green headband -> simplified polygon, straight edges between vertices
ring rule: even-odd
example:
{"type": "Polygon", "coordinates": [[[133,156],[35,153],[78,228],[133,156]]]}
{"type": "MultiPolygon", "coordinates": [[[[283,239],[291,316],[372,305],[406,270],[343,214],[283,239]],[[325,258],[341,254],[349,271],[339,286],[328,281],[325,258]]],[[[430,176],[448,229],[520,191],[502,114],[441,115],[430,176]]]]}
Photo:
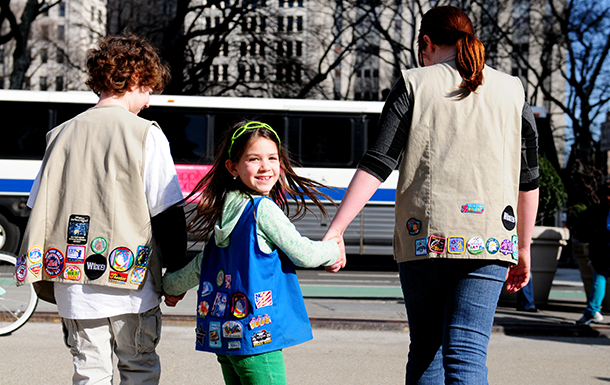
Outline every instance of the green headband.
{"type": "Polygon", "coordinates": [[[268,124],[256,121],[251,121],[244,125],[240,127],[236,130],[232,136],[231,141],[230,148],[229,146],[228,153],[230,159],[231,157],[231,152],[234,141],[242,135],[246,130],[261,128],[265,128],[272,132],[276,137],[278,141],[278,149],[281,149],[281,143],[280,139],[278,135],[268,124]]]}

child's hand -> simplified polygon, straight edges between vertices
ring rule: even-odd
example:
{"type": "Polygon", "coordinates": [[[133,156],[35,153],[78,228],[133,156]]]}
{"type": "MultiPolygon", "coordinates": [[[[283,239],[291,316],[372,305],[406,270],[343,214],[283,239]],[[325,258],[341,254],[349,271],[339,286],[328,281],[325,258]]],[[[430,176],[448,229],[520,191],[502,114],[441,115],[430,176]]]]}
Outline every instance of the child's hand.
{"type": "Polygon", "coordinates": [[[168,293],[163,292],[164,300],[166,305],[170,307],[175,307],[179,301],[183,299],[186,293],[186,292],[180,295],[176,296],[172,296],[167,294],[168,293]]]}
{"type": "Polygon", "coordinates": [[[346,257],[345,246],[344,241],[342,235],[338,232],[331,232],[330,230],[324,236],[323,240],[331,240],[331,239],[336,241],[339,247],[339,257],[336,262],[332,265],[325,268],[326,272],[334,273],[338,272],[341,268],[345,267],[346,263],[346,257]]]}

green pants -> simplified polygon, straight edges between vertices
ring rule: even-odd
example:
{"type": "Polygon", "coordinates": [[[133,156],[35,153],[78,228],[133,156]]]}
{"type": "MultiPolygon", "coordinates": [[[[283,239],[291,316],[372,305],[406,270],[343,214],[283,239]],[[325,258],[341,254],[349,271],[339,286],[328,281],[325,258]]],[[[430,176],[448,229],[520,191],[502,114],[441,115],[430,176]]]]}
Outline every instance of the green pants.
{"type": "Polygon", "coordinates": [[[281,350],[255,355],[227,355],[217,354],[217,359],[221,366],[226,385],[286,385],[286,374],[283,354],[281,350]]]}

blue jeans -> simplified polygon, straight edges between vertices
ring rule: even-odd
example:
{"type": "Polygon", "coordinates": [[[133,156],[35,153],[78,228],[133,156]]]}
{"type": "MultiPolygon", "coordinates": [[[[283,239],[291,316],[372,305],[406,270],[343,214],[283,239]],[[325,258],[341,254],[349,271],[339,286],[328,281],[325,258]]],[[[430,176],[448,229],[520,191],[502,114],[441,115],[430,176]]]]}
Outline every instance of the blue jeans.
{"type": "Polygon", "coordinates": [[[399,263],[399,270],[410,331],[410,344],[406,369],[406,384],[487,384],[487,369],[486,365],[487,349],[497,303],[507,271],[506,264],[494,261],[443,259],[428,259],[399,263]]]}
{"type": "Polygon", "coordinates": [[[590,317],[601,311],[601,307],[605,296],[606,290],[606,284],[607,280],[605,276],[599,274],[594,270],[592,277],[592,284],[591,289],[588,300],[587,306],[585,310],[584,314],[590,317]]]}

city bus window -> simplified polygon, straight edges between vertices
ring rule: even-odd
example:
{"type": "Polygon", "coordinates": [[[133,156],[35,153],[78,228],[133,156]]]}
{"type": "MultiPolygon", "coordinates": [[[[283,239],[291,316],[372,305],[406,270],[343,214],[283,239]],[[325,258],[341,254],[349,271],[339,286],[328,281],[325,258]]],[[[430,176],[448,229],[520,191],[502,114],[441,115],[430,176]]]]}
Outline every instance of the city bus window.
{"type": "Polygon", "coordinates": [[[329,117],[303,117],[301,122],[300,133],[300,156],[299,163],[305,167],[342,167],[351,166],[354,161],[353,149],[354,141],[354,131],[351,118],[329,117]]]}
{"type": "Polygon", "coordinates": [[[46,146],[46,134],[49,129],[49,118],[51,111],[48,107],[42,104],[17,102],[1,102],[0,109],[7,121],[3,124],[2,137],[1,158],[24,159],[33,159],[40,160],[43,158],[46,146]]]}
{"type": "Polygon", "coordinates": [[[254,120],[263,122],[269,124],[279,136],[281,141],[284,142],[284,128],[285,124],[283,115],[264,114],[244,114],[242,110],[239,114],[235,112],[229,113],[218,113],[214,115],[214,127],[216,146],[217,147],[225,132],[236,123],[242,120],[254,120]]]}

